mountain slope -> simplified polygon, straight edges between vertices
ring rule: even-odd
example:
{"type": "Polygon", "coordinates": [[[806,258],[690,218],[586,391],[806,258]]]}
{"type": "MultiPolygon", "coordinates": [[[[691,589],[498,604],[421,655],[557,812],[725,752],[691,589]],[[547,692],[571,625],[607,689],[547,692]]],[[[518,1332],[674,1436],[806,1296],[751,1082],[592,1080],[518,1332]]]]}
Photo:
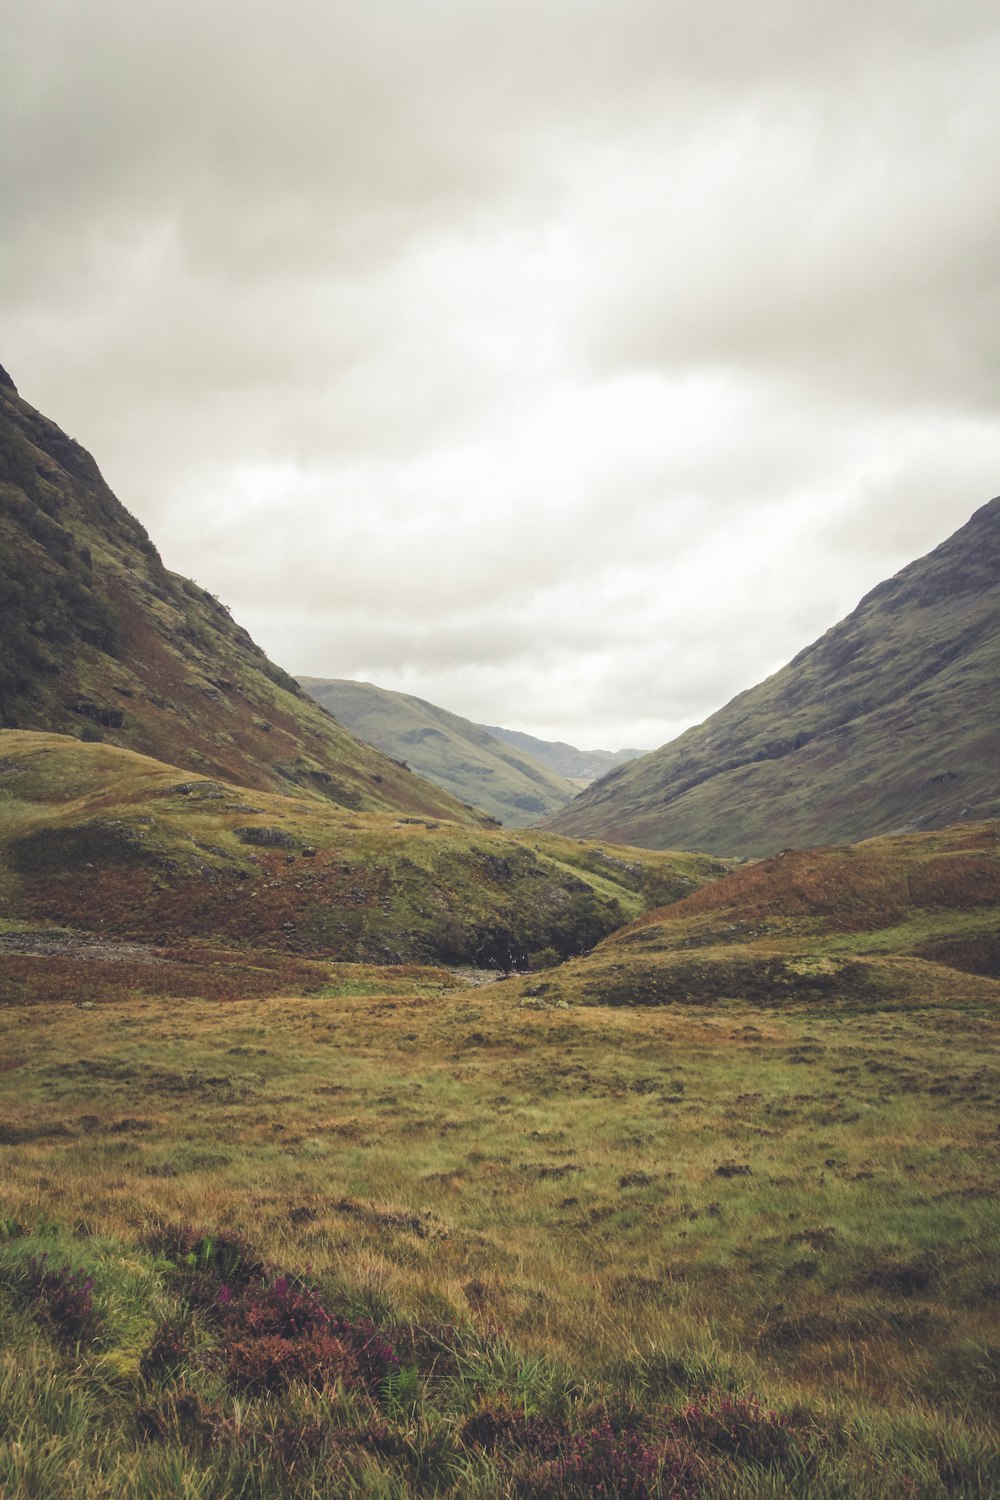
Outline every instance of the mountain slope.
{"type": "Polygon", "coordinates": [[[586,751],[562,741],[549,742],[524,733],[495,726],[482,726],[495,738],[526,753],[558,775],[579,785],[589,784],[618,765],[638,757],[642,752],[637,749],[624,749],[616,751],[597,750],[586,751]]]}
{"type": "Polygon", "coordinates": [[[1000,707],[996,687],[1000,666],[1000,499],[993,499],[945,543],[873,590],[848,617],[795,657],[786,667],[668,745],[607,775],[549,823],[564,834],[610,838],[649,847],[698,848],[721,854],[765,855],[783,847],[839,842],[912,827],[939,827],[959,820],[1000,814],[1000,707]]]}
{"type": "Polygon", "coordinates": [[[437,784],[463,802],[483,809],[507,826],[524,826],[566,805],[576,793],[576,788],[522,750],[503,743],[485,728],[416,697],[361,682],[301,676],[299,682],[313,698],[362,739],[410,766],[417,774],[437,784]]]}
{"type": "Polygon", "coordinates": [[[324,713],[283,670],[273,664],[217,600],[198,585],[166,570],[145,530],[111,493],[91,456],[19,396],[8,375],[0,369],[0,725],[100,738],[194,771],[265,789],[292,790],[343,805],[469,820],[468,810],[355,738],[324,713]]]}

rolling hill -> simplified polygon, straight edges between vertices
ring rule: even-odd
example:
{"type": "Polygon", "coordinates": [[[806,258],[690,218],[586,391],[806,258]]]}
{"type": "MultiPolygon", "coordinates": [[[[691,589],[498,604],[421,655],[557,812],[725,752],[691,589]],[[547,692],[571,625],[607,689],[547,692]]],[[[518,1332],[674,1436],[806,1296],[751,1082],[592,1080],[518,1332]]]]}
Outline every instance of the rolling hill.
{"type": "Polygon", "coordinates": [[[874,589],[850,615],[772,676],[669,744],[606,775],[547,825],[569,835],[613,839],[654,848],[697,848],[728,855],[766,855],[783,848],[850,841],[899,830],[935,827],[1000,814],[1000,702],[996,688],[1000,667],[1000,497],[979,509],[968,523],[938,548],[874,589]]]}
{"type": "Polygon", "coordinates": [[[41,959],[54,952],[74,963],[82,939],[180,949],[194,962],[206,944],[228,950],[215,960],[221,968],[273,965],[273,956],[338,962],[463,964],[496,970],[555,960],[585,950],[616,927],[722,873],[721,863],[701,856],[603,849],[550,835],[518,834],[430,818],[348,811],[317,799],[261,792],[219,779],[185,776],[177,768],[116,746],[12,729],[0,735],[0,975],[11,990],[10,952],[22,952],[37,983],[42,977],[41,959]]]}
{"type": "Polygon", "coordinates": [[[6,372],[0,374],[0,725],[102,740],[169,762],[188,771],[273,791],[290,791],[356,809],[383,809],[476,822],[469,810],[351,735],[310,699],[287,673],[270,661],[218,600],[195,583],[167,570],[146,531],[109,490],[92,456],[21,398],[6,372]]]}
{"type": "Polygon", "coordinates": [[[407,764],[416,773],[449,792],[460,801],[481,808],[508,826],[524,826],[566,805],[576,793],[576,788],[525,750],[504,742],[492,731],[416,697],[361,682],[303,676],[298,680],[311,696],[357,736],[407,764]]]}

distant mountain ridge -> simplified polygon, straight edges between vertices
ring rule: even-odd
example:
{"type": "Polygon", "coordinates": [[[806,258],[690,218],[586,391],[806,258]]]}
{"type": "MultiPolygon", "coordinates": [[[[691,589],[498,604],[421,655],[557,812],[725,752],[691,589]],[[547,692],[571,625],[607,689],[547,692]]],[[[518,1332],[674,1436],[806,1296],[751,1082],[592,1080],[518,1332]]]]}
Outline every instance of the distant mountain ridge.
{"type": "Polygon", "coordinates": [[[805,847],[1000,815],[1000,502],[998,497],[979,509],[954,536],[871,591],[853,612],[766,681],[749,690],[675,741],[608,774],[546,825],[571,836],[607,838],[651,848],[694,848],[721,855],[766,855],[786,847],[805,847]]]}
{"type": "Polygon", "coordinates": [[[643,752],[635,747],[616,751],[598,750],[585,751],[565,742],[552,742],[543,740],[522,732],[495,726],[482,726],[494,737],[523,751],[561,776],[580,785],[589,784],[617,766],[640,756],[643,752]]]}
{"type": "Polygon", "coordinates": [[[302,687],[355,735],[408,765],[414,771],[462,801],[485,811],[507,827],[526,826],[568,804],[578,789],[535,758],[483,727],[419,698],[364,682],[303,676],[298,679],[302,687]]]}
{"type": "Polygon", "coordinates": [[[20,397],[8,373],[0,372],[0,725],[106,741],[192,771],[265,790],[303,794],[356,810],[393,811],[475,822],[478,818],[452,798],[352,736],[308,697],[288,674],[274,664],[208,591],[166,569],[146,531],[110,491],[91,455],[20,397]]]}

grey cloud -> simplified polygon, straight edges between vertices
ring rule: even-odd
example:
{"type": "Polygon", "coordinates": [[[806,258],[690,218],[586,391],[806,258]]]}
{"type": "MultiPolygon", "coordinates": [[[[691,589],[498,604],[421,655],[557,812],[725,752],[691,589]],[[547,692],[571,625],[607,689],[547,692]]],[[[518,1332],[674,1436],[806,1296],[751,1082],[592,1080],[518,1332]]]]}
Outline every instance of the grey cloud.
{"type": "Polygon", "coordinates": [[[742,1],[540,0],[528,10],[481,0],[289,0],[12,2],[0,38],[0,306],[6,363],[26,395],[93,450],[122,499],[149,525],[167,561],[221,595],[282,664],[295,671],[372,677],[475,717],[591,743],[665,739],[794,654],[888,572],[945,536],[995,490],[1000,138],[994,108],[1000,25],[987,3],[742,1]]]}
{"type": "Polygon", "coordinates": [[[992,185],[1000,172],[1000,141],[993,105],[1000,36],[963,32],[960,14],[953,33],[956,73],[932,49],[901,70],[865,61],[861,82],[831,73],[817,97],[791,77],[778,97],[743,97],[718,116],[707,133],[664,144],[663,167],[640,211],[632,190],[617,213],[615,186],[601,184],[586,212],[616,227],[605,236],[606,264],[629,268],[624,276],[601,278],[606,295],[592,317],[594,348],[600,361],[672,367],[707,364],[830,384],[854,399],[992,408],[997,374],[996,342],[990,335],[1000,303],[997,251],[1000,211],[992,185]]]}

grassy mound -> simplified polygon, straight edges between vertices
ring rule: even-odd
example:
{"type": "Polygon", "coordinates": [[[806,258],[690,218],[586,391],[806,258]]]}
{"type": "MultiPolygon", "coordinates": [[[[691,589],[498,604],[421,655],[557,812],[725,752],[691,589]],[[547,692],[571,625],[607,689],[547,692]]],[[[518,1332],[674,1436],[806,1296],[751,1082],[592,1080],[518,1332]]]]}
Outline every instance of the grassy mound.
{"type": "Polygon", "coordinates": [[[879,1007],[959,1003],[975,996],[987,1008],[1000,998],[997,908],[1000,901],[1000,825],[994,822],[864,842],[855,846],[784,853],[730,870],[720,879],[608,936],[593,952],[537,980],[524,980],[521,993],[528,999],[617,1005],[691,1003],[712,1004],[722,996],[767,1005],[803,1003],[879,1007]]]}

